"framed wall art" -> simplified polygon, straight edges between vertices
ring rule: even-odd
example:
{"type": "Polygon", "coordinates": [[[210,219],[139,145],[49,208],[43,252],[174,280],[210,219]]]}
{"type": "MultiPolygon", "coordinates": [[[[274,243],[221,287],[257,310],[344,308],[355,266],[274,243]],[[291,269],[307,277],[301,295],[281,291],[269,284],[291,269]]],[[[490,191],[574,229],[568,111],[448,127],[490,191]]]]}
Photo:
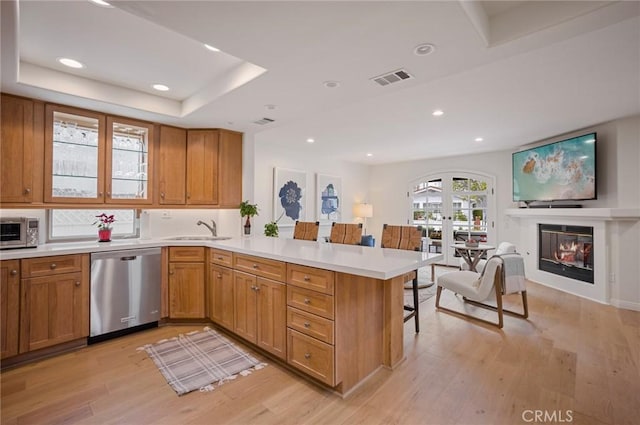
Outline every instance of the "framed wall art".
{"type": "Polygon", "coordinates": [[[273,206],[273,220],[277,222],[280,227],[293,226],[297,220],[304,221],[306,214],[306,172],[297,170],[274,167],[274,183],[273,206]]]}
{"type": "Polygon", "coordinates": [[[316,176],[316,220],[323,224],[327,224],[341,220],[342,210],[343,205],[342,192],[341,177],[322,174],[318,173],[316,176]]]}

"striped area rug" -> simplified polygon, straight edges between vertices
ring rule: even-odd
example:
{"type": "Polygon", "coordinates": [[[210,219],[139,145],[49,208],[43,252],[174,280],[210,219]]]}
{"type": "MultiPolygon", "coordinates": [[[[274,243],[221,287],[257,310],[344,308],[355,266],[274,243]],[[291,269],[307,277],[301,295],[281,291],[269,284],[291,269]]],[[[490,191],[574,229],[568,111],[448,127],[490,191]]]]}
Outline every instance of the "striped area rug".
{"type": "Polygon", "coordinates": [[[238,347],[229,339],[212,329],[205,327],[203,331],[197,331],[143,346],[138,349],[145,350],[169,384],[179,396],[195,390],[206,391],[212,391],[215,385],[220,385],[226,381],[234,379],[239,375],[245,376],[256,370],[262,369],[266,365],[238,347]]]}

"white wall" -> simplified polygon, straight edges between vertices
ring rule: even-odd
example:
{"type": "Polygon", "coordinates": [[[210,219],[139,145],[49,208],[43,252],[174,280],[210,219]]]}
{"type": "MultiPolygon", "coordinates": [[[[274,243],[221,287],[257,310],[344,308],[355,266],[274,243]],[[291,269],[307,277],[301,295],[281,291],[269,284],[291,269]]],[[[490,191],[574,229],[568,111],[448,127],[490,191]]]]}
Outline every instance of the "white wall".
{"type": "MultiPolygon", "coordinates": [[[[303,206],[306,210],[305,221],[317,221],[315,212],[318,205],[316,191],[316,173],[342,177],[341,211],[342,215],[341,222],[355,222],[352,211],[354,203],[368,201],[369,173],[368,166],[318,156],[313,154],[313,145],[303,145],[300,149],[295,151],[271,145],[260,141],[260,134],[255,137],[254,191],[253,196],[247,193],[244,197],[253,203],[257,203],[260,210],[259,216],[254,218],[252,232],[262,235],[264,231],[264,225],[273,219],[273,173],[274,167],[285,168],[306,171],[306,202],[303,206]]],[[[280,227],[280,237],[292,237],[293,227],[280,227]]],[[[329,225],[320,227],[320,236],[328,236],[330,232],[329,225]]]]}

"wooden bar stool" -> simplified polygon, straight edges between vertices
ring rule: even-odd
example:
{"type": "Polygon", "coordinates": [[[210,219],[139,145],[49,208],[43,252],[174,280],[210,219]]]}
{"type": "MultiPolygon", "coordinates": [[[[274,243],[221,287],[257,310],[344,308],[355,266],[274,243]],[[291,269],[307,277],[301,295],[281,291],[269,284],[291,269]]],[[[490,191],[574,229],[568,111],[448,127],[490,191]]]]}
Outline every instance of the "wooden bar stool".
{"type": "MultiPolygon", "coordinates": [[[[422,226],[396,226],[384,224],[381,239],[381,247],[386,248],[399,249],[417,251],[421,251],[422,231],[422,226]]],[[[404,310],[410,312],[404,318],[404,323],[414,317],[415,325],[415,332],[419,334],[419,308],[418,285],[418,269],[413,272],[406,275],[407,281],[411,281],[412,285],[411,287],[413,294],[413,305],[404,305],[404,310]]]]}
{"type": "Polygon", "coordinates": [[[293,239],[304,240],[317,241],[319,229],[319,222],[304,222],[296,221],[294,231],[293,239]]]}
{"type": "Polygon", "coordinates": [[[360,245],[362,238],[362,223],[357,224],[343,223],[336,223],[335,221],[332,225],[329,242],[334,243],[346,244],[355,245],[360,245]]]}

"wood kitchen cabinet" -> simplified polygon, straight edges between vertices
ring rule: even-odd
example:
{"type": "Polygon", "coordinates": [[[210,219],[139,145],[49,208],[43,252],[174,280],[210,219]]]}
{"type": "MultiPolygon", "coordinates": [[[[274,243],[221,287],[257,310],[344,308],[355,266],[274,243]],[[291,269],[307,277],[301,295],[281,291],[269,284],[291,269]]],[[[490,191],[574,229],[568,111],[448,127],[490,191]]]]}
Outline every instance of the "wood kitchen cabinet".
{"type": "Polygon", "coordinates": [[[186,200],[186,204],[193,205],[214,205],[218,204],[218,164],[219,134],[217,130],[188,130],[187,135],[187,151],[186,200]]]}
{"type": "Polygon", "coordinates": [[[169,319],[201,319],[206,317],[205,306],[205,247],[169,247],[168,279],[168,289],[169,319]]]}
{"type": "Polygon", "coordinates": [[[18,354],[20,298],[20,260],[6,260],[0,262],[0,324],[1,328],[0,339],[0,358],[4,359],[18,354]]]}
{"type": "Polygon", "coordinates": [[[218,160],[219,166],[218,189],[218,201],[220,207],[224,207],[237,208],[242,200],[242,139],[243,137],[241,133],[221,129],[219,132],[219,156],[218,160]]]}
{"type": "Polygon", "coordinates": [[[2,94],[1,98],[0,149],[0,180],[2,184],[0,191],[0,203],[23,203],[42,202],[43,153],[42,152],[44,107],[42,103],[28,99],[2,94]]]}
{"type": "Polygon", "coordinates": [[[214,249],[210,249],[210,260],[208,284],[208,313],[210,320],[219,325],[224,327],[230,331],[234,331],[234,281],[232,265],[233,253],[224,250],[214,249]]]}
{"type": "Polygon", "coordinates": [[[184,129],[167,126],[160,126],[160,133],[159,152],[156,157],[157,161],[158,201],[159,205],[184,205],[186,201],[186,179],[187,131],[184,129]]]}
{"type": "Polygon", "coordinates": [[[235,322],[234,332],[263,349],[281,358],[286,359],[287,348],[286,331],[286,286],[283,282],[286,277],[286,265],[282,262],[238,254],[234,254],[234,276],[235,322]],[[243,269],[248,270],[250,266],[253,272],[238,271],[243,269]]]}
{"type": "Polygon", "coordinates": [[[89,254],[80,254],[27,259],[21,260],[21,291],[19,352],[24,353],[89,336],[89,277],[90,271],[89,254]]]}

